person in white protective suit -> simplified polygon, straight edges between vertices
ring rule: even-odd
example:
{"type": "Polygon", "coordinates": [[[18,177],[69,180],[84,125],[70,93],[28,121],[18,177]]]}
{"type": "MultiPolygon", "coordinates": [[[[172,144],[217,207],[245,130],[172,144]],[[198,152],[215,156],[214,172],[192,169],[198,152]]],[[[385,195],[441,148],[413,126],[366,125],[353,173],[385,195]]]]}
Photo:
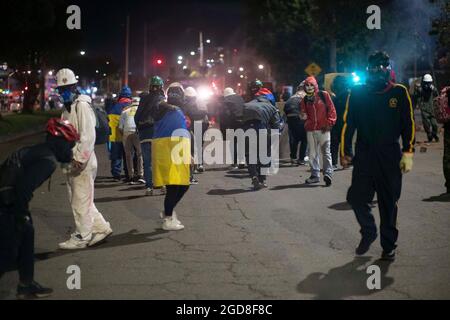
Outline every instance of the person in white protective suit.
{"type": "Polygon", "coordinates": [[[94,151],[96,136],[95,130],[96,122],[96,117],[91,105],[92,100],[89,96],[81,94],[77,95],[77,80],[73,71],[69,69],[60,69],[56,75],[58,90],[64,101],[64,110],[61,118],[69,121],[77,130],[80,135],[80,140],[73,149],[73,159],[71,165],[65,169],[67,176],[67,180],[69,199],[74,216],[76,228],[75,232],[71,235],[70,239],[59,244],[59,249],[81,249],[95,244],[103,240],[113,232],[110,225],[97,209],[94,203],[94,182],[97,171],[97,159],[94,151]]]}

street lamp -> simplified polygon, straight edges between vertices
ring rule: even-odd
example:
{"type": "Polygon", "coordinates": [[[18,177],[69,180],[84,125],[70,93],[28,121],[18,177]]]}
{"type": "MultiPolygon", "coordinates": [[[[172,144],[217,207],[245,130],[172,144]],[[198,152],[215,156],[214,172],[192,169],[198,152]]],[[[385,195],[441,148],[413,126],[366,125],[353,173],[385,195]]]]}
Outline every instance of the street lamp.
{"type": "Polygon", "coordinates": [[[265,69],[264,68],[264,65],[260,64],[259,66],[258,64],[258,69],[261,70],[265,69]]]}
{"type": "Polygon", "coordinates": [[[191,56],[194,56],[195,54],[194,50],[193,52],[192,50],[190,53],[191,56]]]}
{"type": "Polygon", "coordinates": [[[208,39],[207,38],[206,43],[210,44],[212,42],[210,41],[212,40],[208,39]]]}
{"type": "Polygon", "coordinates": [[[178,60],[183,60],[183,56],[179,55],[181,56],[178,56],[178,60]]]}
{"type": "Polygon", "coordinates": [[[240,72],[243,72],[244,70],[243,66],[242,68],[241,66],[239,69],[240,72]]]}
{"type": "Polygon", "coordinates": [[[86,53],[85,51],[80,51],[80,55],[84,56],[86,53]]]}

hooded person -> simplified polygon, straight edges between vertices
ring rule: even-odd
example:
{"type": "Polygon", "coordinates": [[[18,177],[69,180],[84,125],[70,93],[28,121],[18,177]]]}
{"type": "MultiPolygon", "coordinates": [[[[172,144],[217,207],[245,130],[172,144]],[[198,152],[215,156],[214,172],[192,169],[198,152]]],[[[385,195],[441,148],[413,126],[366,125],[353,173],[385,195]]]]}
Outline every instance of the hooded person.
{"type": "Polygon", "coordinates": [[[438,96],[438,92],[433,83],[433,77],[429,74],[425,74],[420,85],[417,104],[421,112],[422,121],[425,131],[427,134],[428,142],[430,143],[434,140],[439,143],[438,129],[438,125],[434,113],[433,102],[434,98],[438,96]]]}
{"type": "Polygon", "coordinates": [[[261,80],[256,79],[256,80],[251,83],[250,86],[250,91],[252,96],[252,100],[258,96],[263,96],[274,106],[276,105],[276,101],[275,97],[271,91],[263,86],[263,84],[261,80]]]}
{"type": "Polygon", "coordinates": [[[269,90],[267,95],[264,94],[255,95],[255,98],[249,102],[244,104],[243,117],[243,126],[245,131],[250,130],[255,130],[257,139],[253,144],[249,142],[245,147],[246,159],[250,176],[252,180],[253,189],[256,191],[267,187],[266,179],[266,175],[262,173],[262,168],[270,166],[270,163],[266,164],[262,164],[260,154],[260,146],[261,142],[260,139],[266,139],[267,146],[266,150],[269,157],[273,156],[270,154],[271,146],[270,134],[262,135],[260,130],[268,130],[273,129],[280,130],[282,127],[282,120],[278,109],[271,103],[270,99],[272,95],[269,90]]]}
{"type": "Polygon", "coordinates": [[[186,119],[180,107],[184,100],[184,91],[181,85],[170,86],[167,91],[167,102],[162,102],[157,106],[157,110],[154,114],[154,118],[155,122],[152,142],[153,146],[152,159],[153,181],[155,187],[166,186],[166,194],[164,202],[164,211],[159,215],[163,220],[162,229],[169,231],[177,231],[185,228],[178,219],[174,209],[188,190],[190,183],[190,166],[191,162],[190,143],[191,137],[187,128],[186,119]]]}
{"type": "Polygon", "coordinates": [[[121,90],[119,94],[117,103],[113,106],[108,115],[110,129],[111,133],[109,137],[110,147],[111,173],[115,181],[121,181],[122,164],[125,170],[126,180],[130,182],[131,178],[126,163],[126,159],[124,150],[122,133],[119,129],[120,118],[124,109],[132,104],[132,91],[128,86],[124,86],[121,90]]]}
{"type": "Polygon", "coordinates": [[[96,126],[96,116],[91,105],[92,101],[89,96],[76,93],[76,88],[77,80],[72,70],[68,69],[62,69],[57,72],[56,76],[58,89],[64,100],[64,110],[62,114],[62,119],[70,122],[75,128],[80,135],[80,139],[75,145],[73,149],[73,158],[71,165],[67,171],[67,182],[69,198],[75,221],[75,231],[68,240],[59,244],[59,249],[81,249],[95,244],[103,240],[111,234],[112,230],[109,224],[95,206],[94,201],[94,183],[97,172],[97,159],[95,154],[96,126]]]}
{"type": "Polygon", "coordinates": [[[12,270],[17,266],[20,282],[17,288],[17,298],[26,299],[47,297],[52,293],[52,289],[46,288],[34,281],[34,230],[29,205],[33,197],[34,191],[50,178],[57,167],[57,163],[68,164],[72,161],[72,149],[80,138],[76,130],[69,122],[56,118],[52,118],[47,123],[46,130],[47,134],[45,142],[29,147],[24,147],[13,153],[6,159],[0,167],[0,278],[4,272],[12,270]]]}
{"type": "Polygon", "coordinates": [[[367,71],[367,80],[365,85],[354,87],[351,91],[347,99],[341,143],[341,163],[345,167],[349,159],[345,145],[352,143],[354,130],[358,131],[353,162],[352,182],[347,194],[347,201],[351,205],[360,226],[361,240],[355,251],[356,255],[363,255],[369,250],[371,245],[377,239],[377,228],[370,206],[376,192],[379,206],[380,222],[381,246],[383,250],[382,259],[391,261],[395,259],[398,235],[397,223],[398,203],[401,194],[402,182],[402,175],[412,170],[415,138],[415,127],[414,114],[411,99],[407,88],[391,81],[389,56],[384,52],[378,51],[369,56],[367,71]],[[400,136],[402,141],[402,148],[399,144],[400,136]]]}
{"type": "Polygon", "coordinates": [[[323,170],[324,176],[324,180],[327,186],[331,186],[333,174],[333,167],[330,147],[331,143],[331,130],[336,121],[336,111],[333,102],[329,93],[325,91],[320,91],[316,79],[312,76],[305,79],[305,89],[306,95],[301,102],[301,111],[302,117],[305,121],[305,129],[307,133],[307,137],[309,149],[309,159],[311,170],[311,176],[306,181],[307,184],[317,183],[320,182],[320,155],[322,155],[323,170]]]}
{"type": "Polygon", "coordinates": [[[307,146],[307,139],[306,132],[304,126],[304,121],[300,117],[300,105],[306,94],[304,87],[304,82],[302,82],[297,88],[295,93],[286,101],[284,109],[284,113],[286,114],[289,132],[290,152],[291,164],[305,165],[305,161],[307,146]]]}
{"type": "MultiPolygon", "coordinates": [[[[194,148],[197,148],[198,152],[202,152],[203,148],[204,142],[203,138],[205,133],[209,126],[209,121],[207,113],[205,110],[200,109],[198,102],[198,94],[194,87],[187,87],[184,93],[185,100],[182,108],[187,116],[191,122],[191,127],[190,129],[193,135],[194,135],[195,128],[201,126],[201,134],[202,138],[201,141],[196,141],[195,140],[196,144],[191,146],[192,150],[192,153],[194,153],[194,148]]],[[[194,173],[204,172],[204,168],[203,163],[194,163],[194,173]]],[[[193,176],[192,184],[197,184],[198,182],[193,176]]]]}
{"type": "MultiPolygon", "coordinates": [[[[243,122],[242,120],[245,101],[240,95],[236,94],[234,90],[228,87],[224,89],[223,98],[223,103],[222,107],[223,113],[226,119],[226,125],[225,129],[236,130],[243,128],[243,122]]],[[[233,137],[233,141],[229,141],[231,151],[231,143],[233,143],[232,155],[233,157],[233,163],[231,169],[233,170],[238,169],[239,162],[244,159],[238,159],[237,139],[233,137]]],[[[224,130],[224,135],[226,138],[226,130],[224,130]]]]}
{"type": "MultiPolygon", "coordinates": [[[[144,193],[148,196],[154,195],[152,171],[152,149],[151,140],[153,136],[154,124],[154,114],[157,110],[159,103],[165,100],[164,89],[164,82],[160,76],[154,76],[150,79],[149,86],[149,92],[141,95],[141,97],[138,108],[134,117],[141,146],[143,162],[143,167],[146,191],[144,193]]],[[[162,188],[160,193],[164,193],[164,188],[162,188]]]]}

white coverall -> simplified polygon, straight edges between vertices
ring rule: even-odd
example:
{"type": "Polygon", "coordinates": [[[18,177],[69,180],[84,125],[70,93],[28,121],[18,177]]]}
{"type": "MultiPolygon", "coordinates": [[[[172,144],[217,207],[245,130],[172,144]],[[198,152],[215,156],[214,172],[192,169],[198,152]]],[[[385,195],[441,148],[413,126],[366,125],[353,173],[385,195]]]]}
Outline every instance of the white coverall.
{"type": "Polygon", "coordinates": [[[91,98],[86,95],[79,95],[76,100],[72,103],[70,113],[66,110],[62,113],[62,118],[69,121],[77,130],[80,135],[80,140],[73,149],[73,159],[84,164],[81,171],[77,172],[73,171],[67,174],[67,180],[69,199],[74,216],[76,227],[76,233],[80,234],[83,240],[90,240],[93,233],[100,233],[109,227],[101,214],[97,209],[94,203],[94,182],[97,172],[97,159],[94,151],[96,135],[95,131],[96,119],[94,112],[91,106],[91,98]]]}

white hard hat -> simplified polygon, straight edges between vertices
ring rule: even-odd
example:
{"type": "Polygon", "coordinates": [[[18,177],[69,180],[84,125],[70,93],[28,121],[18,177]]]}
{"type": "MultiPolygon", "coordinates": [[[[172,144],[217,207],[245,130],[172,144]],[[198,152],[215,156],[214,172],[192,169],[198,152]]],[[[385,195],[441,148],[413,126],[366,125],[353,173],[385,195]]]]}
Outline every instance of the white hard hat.
{"type": "Polygon", "coordinates": [[[74,84],[78,83],[78,81],[73,71],[67,68],[63,68],[56,73],[57,86],[60,87],[74,84]]]}
{"type": "Polygon", "coordinates": [[[197,97],[197,90],[196,92],[195,88],[191,87],[187,87],[184,92],[185,96],[188,97],[197,97]]]}
{"type": "Polygon", "coordinates": [[[426,82],[433,82],[433,79],[431,75],[429,74],[425,74],[423,77],[423,81],[426,82]]]}
{"type": "Polygon", "coordinates": [[[224,97],[231,96],[229,95],[234,95],[235,93],[233,89],[229,87],[225,88],[223,93],[224,97]]]}

